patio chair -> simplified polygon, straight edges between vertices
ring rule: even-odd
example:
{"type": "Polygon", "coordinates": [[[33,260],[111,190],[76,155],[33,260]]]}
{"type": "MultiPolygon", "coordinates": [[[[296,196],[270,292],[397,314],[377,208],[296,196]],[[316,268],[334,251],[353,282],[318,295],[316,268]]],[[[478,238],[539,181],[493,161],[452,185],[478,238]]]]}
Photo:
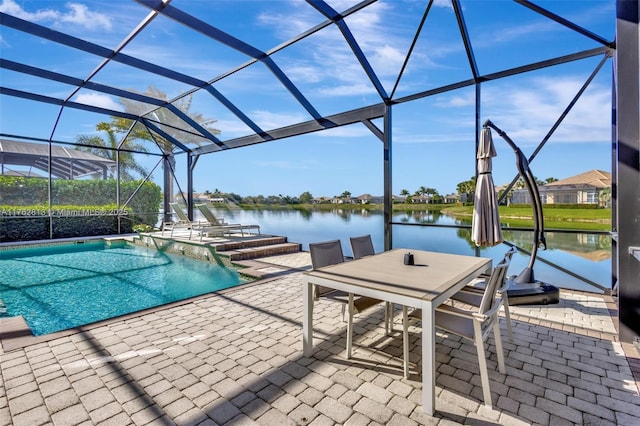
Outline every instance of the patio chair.
{"type": "MultiPolygon", "coordinates": [[[[350,237],[350,243],[354,259],[358,259],[363,257],[375,255],[374,247],[372,242],[371,235],[363,235],[365,236],[354,237],[350,237]]],[[[387,302],[385,304],[385,317],[388,319],[385,324],[385,329],[387,336],[393,330],[394,318],[394,304],[387,302]]]]}
{"type": "Polygon", "coordinates": [[[220,235],[229,234],[233,231],[240,231],[243,238],[245,235],[245,231],[251,235],[251,230],[255,230],[259,236],[261,233],[259,225],[226,224],[223,218],[217,218],[207,205],[203,204],[196,204],[196,206],[205,218],[206,223],[200,223],[198,226],[198,231],[200,234],[200,239],[201,241],[204,235],[215,234],[220,235]]]}
{"type": "MultiPolygon", "coordinates": [[[[344,322],[345,309],[348,308],[347,334],[347,344],[346,357],[351,359],[352,351],[353,327],[353,315],[362,312],[379,304],[383,300],[353,294],[323,286],[317,285],[314,288],[314,295],[316,300],[322,298],[342,304],[342,316],[344,322]]],[[[310,243],[309,247],[313,269],[316,269],[345,262],[340,240],[333,240],[324,242],[310,243]]],[[[388,321],[387,312],[385,308],[385,325],[388,321]]]]}
{"type": "MultiPolygon", "coordinates": [[[[493,330],[499,369],[501,373],[505,374],[505,363],[498,317],[498,311],[501,305],[499,297],[496,297],[497,291],[504,281],[510,260],[505,259],[495,267],[486,283],[481,303],[476,309],[470,310],[463,309],[447,304],[443,304],[436,308],[435,315],[435,326],[445,332],[457,335],[474,343],[477,351],[484,402],[486,406],[491,407],[492,403],[484,344],[487,340],[489,333],[493,330]]],[[[410,322],[421,320],[421,310],[417,309],[408,315],[410,322]]],[[[405,336],[407,331],[405,322],[405,336]]]]}
{"type": "MultiPolygon", "coordinates": [[[[477,279],[473,281],[459,292],[452,296],[450,300],[477,307],[481,304],[487,281],[491,275],[489,274],[483,274],[477,279]]],[[[507,290],[510,284],[506,277],[506,272],[505,276],[497,291],[497,295],[504,311],[509,341],[513,341],[513,334],[509,308],[509,304],[507,290]]],[[[517,251],[517,247],[511,247],[505,254],[503,260],[510,262],[512,257],[517,251]]]]}
{"type": "Polygon", "coordinates": [[[173,237],[174,231],[177,228],[183,228],[189,230],[189,238],[191,238],[192,233],[195,222],[191,221],[179,205],[178,203],[168,203],[179,220],[175,221],[163,221],[161,235],[164,235],[165,230],[171,230],[170,236],[173,237]]]}
{"type": "Polygon", "coordinates": [[[375,253],[371,237],[370,235],[366,235],[358,237],[350,237],[350,243],[352,250],[353,254],[353,258],[356,259],[367,256],[374,255],[375,253]]]}

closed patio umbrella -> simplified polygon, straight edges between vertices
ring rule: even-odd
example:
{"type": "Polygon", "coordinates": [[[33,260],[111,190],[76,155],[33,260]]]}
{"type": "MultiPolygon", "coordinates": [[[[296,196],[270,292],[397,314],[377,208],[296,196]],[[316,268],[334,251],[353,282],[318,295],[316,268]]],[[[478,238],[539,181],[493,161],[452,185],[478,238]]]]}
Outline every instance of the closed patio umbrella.
{"type": "Polygon", "coordinates": [[[496,198],[495,187],[492,176],[492,157],[497,156],[492,140],[491,129],[487,127],[483,127],[477,153],[478,177],[477,177],[474,201],[474,207],[472,223],[472,240],[478,247],[493,246],[503,241],[500,224],[497,199],[496,198]]]}

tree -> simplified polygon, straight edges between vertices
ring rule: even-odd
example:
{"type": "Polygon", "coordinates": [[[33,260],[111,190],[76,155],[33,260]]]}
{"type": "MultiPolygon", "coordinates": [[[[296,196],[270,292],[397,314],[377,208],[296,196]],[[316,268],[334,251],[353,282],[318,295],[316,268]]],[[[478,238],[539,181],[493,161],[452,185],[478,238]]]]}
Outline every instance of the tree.
{"type": "Polygon", "coordinates": [[[438,191],[434,188],[428,188],[421,187],[421,191],[424,188],[424,194],[428,195],[429,203],[433,202],[434,196],[435,198],[438,194],[438,191]]]}
{"type": "Polygon", "coordinates": [[[611,187],[609,187],[602,189],[598,194],[599,203],[599,207],[604,207],[606,208],[610,206],[611,197],[612,193],[611,191],[611,187]]]}
{"type": "Polygon", "coordinates": [[[475,191],[476,181],[476,177],[474,176],[469,179],[469,180],[461,182],[457,184],[457,190],[459,195],[467,194],[471,194],[475,191]]]}
{"type": "Polygon", "coordinates": [[[344,191],[340,196],[340,198],[347,199],[351,197],[351,193],[348,191],[344,191]]]}
{"type": "Polygon", "coordinates": [[[545,184],[546,184],[558,181],[558,179],[554,177],[549,177],[545,179],[545,184]]]}
{"type": "MultiPolygon", "coordinates": [[[[168,135],[184,144],[194,144],[199,146],[206,141],[199,132],[167,108],[158,108],[149,114],[149,105],[126,98],[120,98],[119,102],[123,105],[126,112],[138,115],[144,115],[151,120],[168,135]]],[[[173,199],[173,170],[175,170],[175,159],[174,152],[177,148],[170,140],[157,133],[152,134],[142,123],[137,122],[127,137],[128,140],[135,141],[139,140],[152,141],[157,144],[164,157],[165,214],[171,214],[167,204],[173,199]]],[[[172,103],[175,107],[213,135],[219,134],[221,131],[211,126],[218,120],[204,117],[201,113],[191,111],[192,94],[183,97],[172,103]]],[[[110,125],[117,133],[127,133],[131,127],[132,120],[113,116],[110,125]]],[[[169,101],[167,94],[150,85],[143,94],[164,101],[169,101]]],[[[171,220],[166,216],[164,220],[171,220]]]]}
{"type": "MultiPolygon", "coordinates": [[[[76,143],[88,146],[77,146],[77,150],[90,153],[94,155],[114,161],[117,161],[119,155],[120,178],[127,181],[135,180],[137,177],[131,173],[134,172],[144,179],[148,174],[148,170],[136,162],[132,152],[124,151],[118,152],[117,148],[120,142],[117,135],[118,130],[112,127],[111,123],[107,123],[101,122],[96,126],[96,130],[106,132],[106,140],[99,136],[94,136],[80,135],[76,137],[76,143]]],[[[129,149],[146,152],[146,147],[138,143],[129,144],[129,149]]],[[[112,172],[110,178],[115,178],[112,172]]]]}
{"type": "Polygon", "coordinates": [[[311,202],[313,199],[313,197],[311,193],[307,191],[306,191],[301,194],[300,193],[299,199],[300,203],[307,204],[311,203],[311,202]]]}

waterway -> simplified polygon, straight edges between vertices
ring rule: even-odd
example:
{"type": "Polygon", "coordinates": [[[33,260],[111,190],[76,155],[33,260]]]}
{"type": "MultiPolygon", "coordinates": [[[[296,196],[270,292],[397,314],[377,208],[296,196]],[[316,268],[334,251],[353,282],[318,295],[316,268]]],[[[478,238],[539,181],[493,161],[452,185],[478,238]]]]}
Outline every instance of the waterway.
{"type": "MultiPolygon", "coordinates": [[[[384,249],[384,224],[382,212],[362,210],[305,211],[287,210],[225,210],[218,211],[218,215],[226,218],[228,223],[259,224],[263,234],[282,235],[287,236],[289,241],[302,243],[303,250],[308,250],[308,243],[336,239],[341,240],[345,255],[352,255],[348,237],[371,234],[376,252],[384,249]]],[[[609,235],[586,232],[582,233],[546,232],[547,250],[539,250],[534,266],[535,278],[562,288],[598,292],[603,291],[588,283],[594,283],[605,288],[611,288],[611,239],[609,235]],[[557,265],[561,269],[548,265],[545,261],[557,265]]],[[[412,224],[445,225],[441,226],[420,226],[392,225],[392,246],[469,255],[477,254],[499,260],[509,247],[503,244],[485,249],[477,249],[470,239],[471,231],[468,227],[472,220],[458,219],[432,211],[399,212],[393,215],[393,222],[412,224]]],[[[505,228],[502,233],[506,241],[530,252],[534,234],[529,231],[518,231],[505,228]]],[[[531,255],[521,252],[513,258],[509,271],[510,275],[517,274],[528,265],[531,255]]]]}

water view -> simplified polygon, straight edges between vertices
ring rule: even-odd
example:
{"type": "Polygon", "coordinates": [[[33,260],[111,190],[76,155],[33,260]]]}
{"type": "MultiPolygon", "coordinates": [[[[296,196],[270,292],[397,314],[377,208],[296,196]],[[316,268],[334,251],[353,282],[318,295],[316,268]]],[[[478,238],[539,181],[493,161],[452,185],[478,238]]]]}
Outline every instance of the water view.
{"type": "MultiPolygon", "coordinates": [[[[371,233],[376,251],[382,251],[384,243],[383,212],[362,210],[306,211],[280,210],[220,210],[220,216],[226,217],[228,222],[260,225],[263,233],[287,236],[289,241],[302,243],[304,250],[308,250],[308,243],[333,239],[341,239],[345,255],[351,256],[349,237],[371,233]]],[[[562,288],[598,292],[602,291],[588,283],[591,282],[606,288],[611,288],[611,240],[609,234],[595,233],[563,233],[547,231],[545,235],[547,240],[547,250],[540,250],[534,266],[534,272],[537,279],[562,288]],[[569,272],[565,272],[544,263],[545,260],[569,272]],[[584,277],[587,281],[574,277],[571,273],[584,277]]],[[[470,240],[471,229],[465,228],[393,225],[393,247],[402,247],[460,254],[472,255],[476,254],[476,247],[470,240]]],[[[417,211],[412,213],[404,212],[394,214],[393,221],[399,223],[462,226],[471,226],[471,219],[462,220],[431,211],[417,211]]],[[[504,240],[528,251],[532,246],[532,232],[503,229],[504,240]]],[[[508,274],[518,274],[529,262],[529,254],[519,253],[513,258],[508,274]]],[[[508,248],[505,244],[479,251],[479,255],[499,260],[508,248]]]]}

